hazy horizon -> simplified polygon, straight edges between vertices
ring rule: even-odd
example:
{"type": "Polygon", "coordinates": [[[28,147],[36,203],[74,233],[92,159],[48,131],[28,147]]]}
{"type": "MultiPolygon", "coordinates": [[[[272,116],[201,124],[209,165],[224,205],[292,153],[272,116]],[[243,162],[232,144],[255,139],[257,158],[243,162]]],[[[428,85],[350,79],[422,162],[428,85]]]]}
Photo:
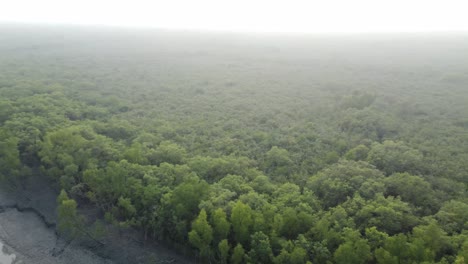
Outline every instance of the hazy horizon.
{"type": "Polygon", "coordinates": [[[151,32],[155,33],[160,32],[180,34],[195,34],[214,35],[237,36],[273,37],[290,37],[294,38],[321,37],[387,37],[393,36],[410,37],[435,36],[463,36],[468,35],[468,30],[459,30],[409,31],[394,31],[344,32],[333,31],[329,32],[300,32],[262,31],[243,31],[216,29],[186,28],[169,28],[153,26],[133,26],[97,24],[80,24],[76,23],[44,22],[7,21],[0,21],[0,27],[5,28],[12,28],[17,27],[35,29],[33,28],[58,29],[70,28],[78,30],[89,30],[121,32],[151,32]]]}
{"type": "Polygon", "coordinates": [[[103,26],[131,28],[154,28],[166,30],[183,30],[209,32],[285,33],[293,34],[338,33],[371,33],[468,32],[468,17],[463,13],[467,8],[468,3],[460,0],[439,1],[435,0],[424,1],[420,0],[408,1],[399,0],[393,1],[373,1],[369,0],[347,1],[279,1],[225,1],[203,0],[194,2],[185,0],[179,0],[167,2],[142,0],[132,1],[123,0],[115,1],[103,0],[98,2],[87,0],[77,2],[50,0],[41,1],[19,0],[3,4],[0,14],[0,23],[18,23],[35,24],[103,26]]]}

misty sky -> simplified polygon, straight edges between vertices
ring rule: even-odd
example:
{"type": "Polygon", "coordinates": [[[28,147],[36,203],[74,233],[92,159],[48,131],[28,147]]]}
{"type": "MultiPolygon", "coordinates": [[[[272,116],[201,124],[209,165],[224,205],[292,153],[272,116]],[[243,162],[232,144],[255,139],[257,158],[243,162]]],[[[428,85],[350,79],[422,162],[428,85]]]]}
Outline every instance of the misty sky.
{"type": "Polygon", "coordinates": [[[153,0],[79,0],[75,1],[65,0],[0,0],[0,22],[28,22],[104,25],[168,28],[263,32],[400,32],[423,31],[468,31],[468,0],[392,0],[388,1],[376,0],[242,0],[169,0],[165,1],[153,0]]]}

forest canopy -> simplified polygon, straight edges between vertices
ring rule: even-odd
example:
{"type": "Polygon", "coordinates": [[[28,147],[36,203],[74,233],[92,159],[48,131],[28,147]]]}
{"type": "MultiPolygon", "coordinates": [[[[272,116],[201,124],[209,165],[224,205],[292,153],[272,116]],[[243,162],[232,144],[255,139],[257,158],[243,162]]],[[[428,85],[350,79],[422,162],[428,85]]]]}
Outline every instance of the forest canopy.
{"type": "Polygon", "coordinates": [[[78,236],[97,217],[89,217],[82,208],[95,207],[107,225],[138,230],[144,239],[162,241],[179,252],[204,263],[468,263],[468,49],[468,35],[414,37],[406,35],[396,36],[249,37],[236,35],[182,33],[71,28],[35,29],[24,26],[13,28],[1,26],[0,54],[0,176],[2,183],[21,188],[23,178],[45,175],[60,194],[58,201],[59,231],[71,238],[78,236]]]}

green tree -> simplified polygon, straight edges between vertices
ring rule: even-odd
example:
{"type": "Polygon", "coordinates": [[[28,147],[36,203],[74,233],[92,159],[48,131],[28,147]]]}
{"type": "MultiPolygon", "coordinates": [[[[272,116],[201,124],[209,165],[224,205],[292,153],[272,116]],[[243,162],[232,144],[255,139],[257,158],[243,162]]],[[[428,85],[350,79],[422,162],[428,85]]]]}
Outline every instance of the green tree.
{"type": "Polygon", "coordinates": [[[439,207],[439,203],[436,198],[436,194],[433,190],[430,184],[421,177],[417,176],[410,175],[409,173],[395,173],[385,179],[385,183],[386,189],[385,194],[396,197],[400,196],[402,200],[409,203],[418,208],[421,214],[426,215],[434,213],[439,207]]]}
{"type": "Polygon", "coordinates": [[[230,226],[231,226],[228,220],[227,219],[226,214],[222,208],[218,208],[213,212],[212,217],[212,222],[214,230],[214,241],[220,241],[224,239],[228,236],[230,230],[230,226]]]}
{"type": "Polygon", "coordinates": [[[380,248],[375,251],[375,256],[378,263],[392,264],[395,263],[395,264],[404,262],[406,260],[410,259],[411,253],[409,244],[407,236],[404,234],[399,234],[394,236],[388,237],[385,242],[383,248],[380,248]]]}
{"type": "Polygon", "coordinates": [[[286,249],[282,249],[279,255],[274,258],[274,263],[279,264],[286,264],[290,262],[290,254],[286,249]]]}
{"type": "Polygon", "coordinates": [[[119,207],[121,211],[121,214],[127,219],[131,219],[137,212],[136,208],[135,207],[132,203],[132,201],[128,198],[120,197],[118,200],[117,204],[119,207]]]}
{"type": "Polygon", "coordinates": [[[368,241],[370,247],[372,251],[383,246],[387,238],[389,237],[387,233],[379,231],[374,225],[373,227],[367,228],[365,230],[365,236],[368,241]]]}
{"type": "Polygon", "coordinates": [[[239,264],[244,263],[245,255],[245,251],[242,245],[243,244],[238,243],[234,249],[231,258],[231,263],[234,264],[239,264]]]}
{"type": "Polygon", "coordinates": [[[62,190],[57,199],[58,207],[57,206],[58,226],[58,230],[61,234],[70,239],[73,239],[79,236],[82,231],[83,227],[83,221],[82,217],[77,214],[77,204],[74,200],[69,198],[66,192],[62,190]]]}
{"type": "Polygon", "coordinates": [[[302,211],[297,212],[296,209],[291,208],[287,206],[282,214],[283,224],[280,230],[280,234],[288,239],[292,239],[296,237],[300,234],[308,231],[313,224],[314,220],[312,215],[306,212],[302,211]]]}
{"type": "Polygon", "coordinates": [[[413,211],[409,205],[398,198],[390,197],[385,197],[381,194],[377,194],[375,199],[366,201],[359,196],[356,196],[342,205],[345,208],[356,224],[361,230],[372,227],[376,227],[380,230],[392,235],[402,232],[408,232],[415,226],[418,224],[418,218],[414,215],[413,211]]]}
{"type": "Polygon", "coordinates": [[[227,261],[229,254],[230,247],[228,243],[227,239],[223,239],[218,243],[218,247],[220,262],[223,263],[227,263],[227,261]]]}
{"type": "Polygon", "coordinates": [[[18,145],[19,139],[10,135],[5,131],[0,128],[0,180],[7,180],[15,185],[19,183],[19,178],[21,174],[21,167],[20,154],[17,147],[18,145]]]}
{"type": "Polygon", "coordinates": [[[434,217],[439,221],[440,225],[447,233],[451,234],[460,233],[464,230],[468,230],[468,204],[464,202],[455,200],[451,200],[443,204],[442,208],[439,211],[434,217]]]}
{"type": "Polygon", "coordinates": [[[290,263],[293,264],[299,264],[306,263],[307,257],[307,251],[301,247],[295,246],[293,251],[291,252],[290,257],[290,263]]]}
{"type": "Polygon", "coordinates": [[[445,251],[451,248],[450,242],[448,237],[445,231],[440,227],[436,221],[431,219],[429,223],[425,225],[420,225],[414,228],[412,234],[411,238],[413,243],[420,241],[422,247],[429,250],[436,259],[440,259],[445,251]]]}
{"type": "Polygon", "coordinates": [[[250,231],[253,225],[252,210],[249,206],[239,201],[233,205],[231,216],[231,221],[233,229],[234,237],[238,243],[248,243],[250,231]]]}
{"type": "Polygon", "coordinates": [[[138,168],[129,163],[125,160],[118,162],[109,162],[106,168],[100,169],[95,168],[86,170],[83,174],[83,183],[89,188],[92,193],[92,199],[105,210],[109,210],[111,208],[117,203],[118,199],[126,194],[130,176],[138,170],[138,168]]]}
{"type": "Polygon", "coordinates": [[[185,160],[187,154],[185,149],[177,144],[169,141],[162,141],[159,146],[148,158],[152,164],[158,165],[165,162],[172,164],[182,164],[185,160]]]}
{"type": "Polygon", "coordinates": [[[261,176],[258,176],[253,180],[251,184],[255,191],[259,193],[265,193],[270,194],[275,190],[275,186],[271,183],[270,178],[264,175],[259,175],[261,176]]]}
{"type": "Polygon", "coordinates": [[[301,247],[295,246],[291,253],[287,251],[287,250],[283,248],[280,253],[275,259],[274,257],[274,263],[283,264],[302,264],[306,263],[307,259],[307,251],[301,247]]]}
{"type": "Polygon", "coordinates": [[[371,149],[368,155],[368,161],[376,166],[380,170],[384,172],[388,175],[399,172],[407,172],[411,173],[416,174],[422,170],[421,164],[422,166],[423,155],[419,151],[408,146],[401,142],[396,142],[387,140],[382,143],[383,144],[377,143],[372,144],[371,149]]]}
{"type": "Polygon", "coordinates": [[[361,238],[361,235],[356,231],[349,228],[345,228],[343,232],[345,242],[338,247],[334,254],[334,259],[335,263],[340,264],[353,264],[366,263],[371,257],[370,247],[365,239],[361,238]]]}
{"type": "Polygon", "coordinates": [[[213,157],[199,156],[194,157],[188,160],[188,164],[192,170],[209,182],[215,182],[225,178],[228,175],[236,175],[245,176],[249,168],[252,168],[253,161],[249,160],[248,158],[242,157],[231,156],[225,156],[214,158],[213,157]]]}
{"type": "Polygon", "coordinates": [[[382,264],[398,264],[400,263],[397,256],[390,255],[392,254],[386,250],[382,248],[377,248],[379,249],[376,249],[374,254],[376,259],[377,263],[382,264]]]}
{"type": "Polygon", "coordinates": [[[211,254],[211,250],[210,245],[213,239],[213,231],[210,225],[207,220],[207,216],[206,212],[203,208],[198,216],[192,224],[192,229],[189,233],[189,240],[191,244],[199,250],[201,257],[205,258],[209,258],[211,254]]]}
{"type": "Polygon", "coordinates": [[[348,151],[345,155],[345,158],[349,160],[359,161],[360,160],[366,160],[368,155],[369,149],[367,146],[361,144],[357,146],[348,151]]]}
{"type": "Polygon", "coordinates": [[[280,148],[274,145],[266,154],[265,162],[264,164],[266,173],[273,176],[277,180],[283,182],[290,176],[292,172],[291,169],[294,162],[291,160],[289,152],[285,149],[280,148]]]}
{"type": "Polygon", "coordinates": [[[147,158],[147,152],[149,151],[143,144],[136,142],[124,151],[123,156],[124,158],[130,162],[139,164],[143,165],[147,165],[149,162],[147,158]]]}
{"type": "Polygon", "coordinates": [[[368,199],[373,198],[375,194],[383,192],[384,188],[383,184],[381,183],[384,178],[383,174],[368,163],[360,161],[359,162],[342,160],[326,169],[311,177],[307,183],[306,187],[315,193],[322,202],[325,208],[333,207],[347,200],[348,197],[352,197],[356,191],[358,193],[363,197],[368,199]]]}
{"type": "Polygon", "coordinates": [[[465,239],[465,240],[461,246],[461,248],[459,249],[457,257],[455,263],[458,264],[466,264],[466,262],[464,262],[468,260],[468,239],[465,239]]]}
{"type": "Polygon", "coordinates": [[[369,139],[375,141],[380,141],[385,138],[390,137],[396,134],[399,128],[397,120],[389,113],[384,113],[373,107],[366,107],[361,110],[355,109],[348,109],[343,115],[343,116],[339,122],[340,129],[347,134],[352,142],[360,142],[364,139],[369,139]]]}
{"type": "Polygon", "coordinates": [[[13,114],[14,113],[16,109],[12,105],[10,100],[6,100],[2,98],[1,100],[0,98],[0,125],[2,125],[6,120],[10,118],[11,114],[13,114]]]}
{"type": "Polygon", "coordinates": [[[254,262],[255,263],[271,263],[273,256],[273,255],[269,239],[267,235],[266,235],[262,232],[255,232],[251,237],[251,249],[249,253],[250,260],[254,262]]]}
{"type": "Polygon", "coordinates": [[[159,230],[158,235],[165,239],[169,238],[175,241],[182,243],[186,240],[190,221],[195,218],[199,210],[200,202],[208,197],[210,192],[210,186],[204,181],[195,176],[189,176],[181,184],[177,186],[171,191],[165,193],[161,199],[161,207],[158,211],[157,224],[159,230]]]}

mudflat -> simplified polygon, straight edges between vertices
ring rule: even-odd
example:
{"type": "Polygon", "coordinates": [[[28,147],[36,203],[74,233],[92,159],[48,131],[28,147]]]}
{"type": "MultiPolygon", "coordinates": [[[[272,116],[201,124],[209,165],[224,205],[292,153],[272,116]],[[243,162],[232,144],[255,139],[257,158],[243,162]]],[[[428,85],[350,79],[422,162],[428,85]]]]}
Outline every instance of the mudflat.
{"type": "Polygon", "coordinates": [[[102,237],[103,245],[97,246],[91,242],[79,239],[68,241],[60,237],[56,231],[56,203],[57,191],[52,188],[46,177],[36,172],[35,176],[23,182],[20,188],[6,188],[5,184],[0,186],[0,264],[18,264],[22,263],[41,264],[65,264],[138,263],[191,263],[188,259],[176,254],[162,245],[148,241],[147,245],[143,245],[139,238],[139,232],[130,229],[124,236],[119,235],[114,231],[109,230],[108,236],[102,237]]]}

